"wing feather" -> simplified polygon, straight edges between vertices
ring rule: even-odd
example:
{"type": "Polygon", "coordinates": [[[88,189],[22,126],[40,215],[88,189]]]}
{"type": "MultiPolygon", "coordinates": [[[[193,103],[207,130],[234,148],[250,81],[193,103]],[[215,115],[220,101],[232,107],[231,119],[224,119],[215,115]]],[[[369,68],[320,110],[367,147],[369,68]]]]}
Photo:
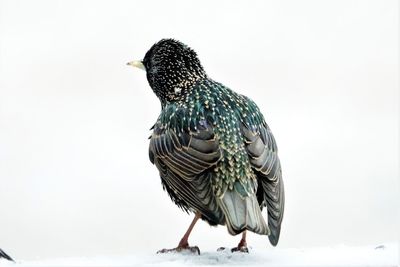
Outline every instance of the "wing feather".
{"type": "Polygon", "coordinates": [[[284,191],[281,167],[277,152],[277,148],[275,140],[268,126],[265,123],[256,130],[250,130],[244,125],[241,126],[242,132],[245,139],[246,149],[250,159],[253,168],[257,176],[258,182],[257,196],[260,208],[267,207],[268,213],[268,225],[271,231],[269,238],[270,242],[275,246],[279,240],[280,232],[284,211],[284,191]]]}
{"type": "Polygon", "coordinates": [[[150,142],[149,154],[152,161],[158,168],[163,185],[174,202],[186,211],[199,211],[203,214],[204,218],[212,224],[219,224],[224,223],[224,215],[217,203],[213,193],[211,183],[212,169],[221,158],[221,152],[217,141],[211,127],[204,127],[196,132],[177,132],[173,129],[164,129],[160,124],[156,124],[150,142]]]}

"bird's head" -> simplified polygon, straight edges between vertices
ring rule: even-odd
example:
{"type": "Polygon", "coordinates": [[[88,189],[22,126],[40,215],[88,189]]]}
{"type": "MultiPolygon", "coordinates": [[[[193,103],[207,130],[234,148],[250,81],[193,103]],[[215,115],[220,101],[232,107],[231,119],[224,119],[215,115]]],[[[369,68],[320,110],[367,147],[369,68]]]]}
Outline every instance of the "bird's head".
{"type": "Polygon", "coordinates": [[[154,44],[146,54],[143,60],[129,62],[128,65],[140,68],[146,71],[148,81],[150,86],[157,96],[162,102],[179,100],[192,88],[197,81],[207,77],[205,72],[197,56],[196,52],[186,45],[174,39],[162,39],[162,40],[154,44]]]}

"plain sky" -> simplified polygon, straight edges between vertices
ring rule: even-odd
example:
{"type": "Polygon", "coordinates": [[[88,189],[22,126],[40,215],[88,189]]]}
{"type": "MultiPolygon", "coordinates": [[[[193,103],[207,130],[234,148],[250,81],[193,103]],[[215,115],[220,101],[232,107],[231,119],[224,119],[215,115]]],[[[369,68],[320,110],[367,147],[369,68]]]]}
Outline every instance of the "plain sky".
{"type": "MultiPolygon", "coordinates": [[[[399,1],[210,1],[108,1],[0,0],[0,247],[16,258],[24,259],[95,255],[128,254],[137,251],[154,251],[177,244],[192,218],[177,208],[162,189],[156,168],[148,161],[148,139],[150,130],[160,111],[160,104],[148,85],[144,72],[125,66],[126,61],[142,58],[151,45],[162,38],[171,37],[181,40],[196,50],[209,76],[256,101],[273,131],[278,144],[286,190],[286,208],[279,247],[290,247],[374,244],[398,240],[399,149],[399,1]]],[[[241,238],[229,236],[225,227],[212,228],[202,221],[196,227],[189,241],[203,250],[214,250],[221,246],[235,246],[241,238]]],[[[266,237],[250,234],[248,243],[259,250],[272,249],[266,237]]]]}

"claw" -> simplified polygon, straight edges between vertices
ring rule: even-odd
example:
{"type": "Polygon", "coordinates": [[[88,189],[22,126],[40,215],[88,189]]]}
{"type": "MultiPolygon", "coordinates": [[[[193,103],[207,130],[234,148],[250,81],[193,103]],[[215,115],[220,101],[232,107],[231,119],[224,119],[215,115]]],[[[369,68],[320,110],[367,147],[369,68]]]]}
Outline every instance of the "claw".
{"type": "Polygon", "coordinates": [[[245,246],[240,246],[242,247],[235,247],[231,249],[232,254],[234,252],[249,253],[249,249],[245,246]]]}
{"type": "Polygon", "coordinates": [[[198,246],[188,246],[186,247],[179,247],[171,249],[162,249],[158,251],[157,250],[157,254],[171,253],[184,253],[195,254],[200,255],[200,250],[198,246]]]}

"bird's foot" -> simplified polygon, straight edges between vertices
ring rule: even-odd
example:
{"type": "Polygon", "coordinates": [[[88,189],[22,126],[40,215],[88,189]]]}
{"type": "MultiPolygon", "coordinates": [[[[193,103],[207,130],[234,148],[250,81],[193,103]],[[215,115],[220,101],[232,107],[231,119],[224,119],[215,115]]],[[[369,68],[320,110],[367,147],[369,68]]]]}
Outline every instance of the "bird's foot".
{"type": "Polygon", "coordinates": [[[239,243],[238,246],[231,249],[231,252],[236,252],[249,253],[249,249],[247,247],[247,243],[245,237],[246,236],[244,236],[239,243]]]}
{"type": "MultiPolygon", "coordinates": [[[[239,247],[240,246],[236,247],[233,248],[229,250],[231,251],[229,252],[235,253],[233,252],[249,253],[249,250],[247,246],[243,246],[239,247]]],[[[220,252],[228,250],[229,248],[223,247],[221,247],[216,250],[219,252],[220,252]]]]}
{"type": "Polygon", "coordinates": [[[178,247],[170,249],[162,249],[156,252],[158,253],[156,254],[172,253],[192,254],[194,254],[200,255],[200,250],[198,246],[178,246],[178,247]]]}
{"type": "MultiPolygon", "coordinates": [[[[248,250],[246,239],[244,238],[242,238],[237,247],[232,248],[231,251],[232,253],[237,252],[245,253],[249,253],[249,248],[248,250]]],[[[227,249],[225,247],[221,247],[216,251],[223,251],[227,249]]]]}
{"type": "Polygon", "coordinates": [[[231,249],[232,254],[234,252],[246,253],[249,253],[249,250],[247,246],[237,246],[239,247],[235,247],[231,249]]]}

